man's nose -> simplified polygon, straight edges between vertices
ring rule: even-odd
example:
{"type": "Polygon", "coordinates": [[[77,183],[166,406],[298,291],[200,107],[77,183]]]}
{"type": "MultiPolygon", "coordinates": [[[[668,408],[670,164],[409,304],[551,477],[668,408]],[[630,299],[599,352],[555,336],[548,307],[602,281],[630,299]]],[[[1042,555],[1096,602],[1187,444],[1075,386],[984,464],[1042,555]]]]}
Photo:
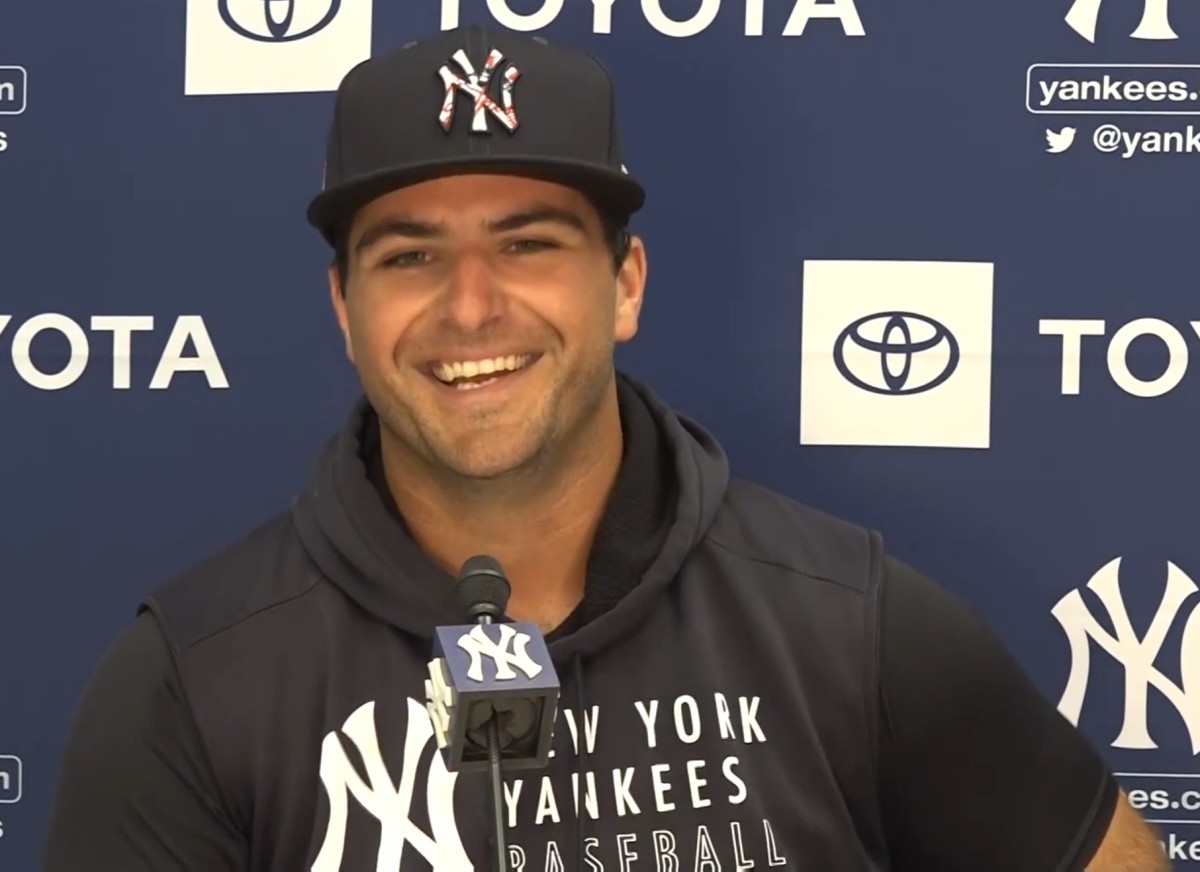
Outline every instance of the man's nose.
{"type": "Polygon", "coordinates": [[[445,317],[452,321],[458,329],[465,333],[478,331],[503,315],[506,304],[506,299],[484,257],[474,253],[464,253],[456,260],[445,291],[444,308],[445,317]]]}

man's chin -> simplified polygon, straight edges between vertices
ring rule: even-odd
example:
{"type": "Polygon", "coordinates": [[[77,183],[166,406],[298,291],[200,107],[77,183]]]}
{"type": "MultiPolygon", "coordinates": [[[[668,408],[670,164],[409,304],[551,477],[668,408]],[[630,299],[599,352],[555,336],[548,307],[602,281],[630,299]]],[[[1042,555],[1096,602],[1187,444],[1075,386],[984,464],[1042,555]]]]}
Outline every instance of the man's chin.
{"type": "Polygon", "coordinates": [[[461,416],[454,421],[440,422],[444,426],[429,426],[435,423],[427,418],[421,436],[427,458],[453,476],[458,478],[486,480],[499,478],[527,467],[540,449],[542,440],[538,438],[530,415],[519,416],[507,413],[491,415],[475,422],[461,416]]]}
{"type": "Polygon", "coordinates": [[[514,479],[531,470],[536,464],[537,451],[498,451],[494,449],[457,450],[438,452],[441,465],[458,478],[466,482],[500,482],[506,479],[514,479]]]}

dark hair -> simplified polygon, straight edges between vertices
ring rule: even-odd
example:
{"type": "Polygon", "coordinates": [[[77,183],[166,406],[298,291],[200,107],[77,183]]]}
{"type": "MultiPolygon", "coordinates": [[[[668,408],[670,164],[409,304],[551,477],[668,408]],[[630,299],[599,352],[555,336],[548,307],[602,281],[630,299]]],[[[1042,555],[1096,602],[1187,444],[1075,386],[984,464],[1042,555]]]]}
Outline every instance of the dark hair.
{"type": "MultiPolygon", "coordinates": [[[[595,199],[589,198],[598,213],[605,242],[611,254],[614,273],[619,271],[630,251],[631,235],[628,216],[603,207],[595,199]]],[[[336,272],[340,287],[344,293],[349,271],[349,222],[344,222],[334,232],[334,255],[332,265],[336,272]]]]}

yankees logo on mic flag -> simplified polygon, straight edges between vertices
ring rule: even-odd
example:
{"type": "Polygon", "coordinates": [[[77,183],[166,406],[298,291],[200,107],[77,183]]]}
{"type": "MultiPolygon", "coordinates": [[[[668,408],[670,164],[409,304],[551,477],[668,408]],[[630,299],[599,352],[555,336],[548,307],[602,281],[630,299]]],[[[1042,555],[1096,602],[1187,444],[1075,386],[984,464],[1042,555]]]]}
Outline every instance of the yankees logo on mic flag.
{"type": "Polygon", "coordinates": [[[482,771],[488,768],[488,748],[485,727],[494,714],[498,718],[501,758],[505,769],[541,768],[548,763],[559,691],[559,681],[542,636],[536,625],[525,623],[498,623],[440,627],[435,630],[434,658],[430,663],[430,677],[426,682],[426,695],[438,743],[450,771],[482,771]]]}

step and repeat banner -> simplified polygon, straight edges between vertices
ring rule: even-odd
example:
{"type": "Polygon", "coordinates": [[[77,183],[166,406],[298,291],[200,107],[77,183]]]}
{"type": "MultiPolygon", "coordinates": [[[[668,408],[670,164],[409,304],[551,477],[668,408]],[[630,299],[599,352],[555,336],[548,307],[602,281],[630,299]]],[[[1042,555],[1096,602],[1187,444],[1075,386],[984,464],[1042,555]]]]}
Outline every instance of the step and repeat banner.
{"type": "Polygon", "coordinates": [[[580,44],[606,62],[616,78],[630,168],[650,189],[635,229],[647,239],[651,268],[643,328],[618,361],[723,440],[737,473],[883,532],[893,551],[978,606],[1052,702],[1105,753],[1179,869],[1200,869],[1200,213],[1200,4],[1186,0],[934,0],[912,4],[864,0],[191,0],[185,3],[0,0],[0,593],[0,869],[36,869],[70,717],[87,679],[146,591],[287,505],[357,393],[327,299],[328,252],[301,214],[319,183],[333,88],[355,62],[438,29],[478,21],[580,44]]]}

